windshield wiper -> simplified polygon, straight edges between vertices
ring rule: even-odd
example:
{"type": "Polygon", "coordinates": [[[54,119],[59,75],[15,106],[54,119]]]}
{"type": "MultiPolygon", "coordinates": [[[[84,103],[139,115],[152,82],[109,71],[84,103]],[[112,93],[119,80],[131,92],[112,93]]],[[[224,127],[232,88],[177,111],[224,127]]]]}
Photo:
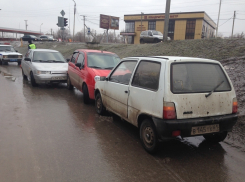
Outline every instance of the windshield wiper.
{"type": "Polygon", "coordinates": [[[95,66],[88,66],[91,68],[96,68],[103,69],[103,68],[95,66]]]}
{"type": "Polygon", "coordinates": [[[60,61],[52,60],[48,60],[49,62],[62,63],[66,63],[64,61],[60,61]]]}
{"type": "Polygon", "coordinates": [[[205,96],[206,98],[209,97],[220,85],[225,81],[220,82],[213,90],[212,90],[207,94],[205,96]]]}
{"type": "Polygon", "coordinates": [[[115,67],[105,67],[107,68],[103,68],[106,69],[113,69],[115,67]]]}
{"type": "Polygon", "coordinates": [[[33,62],[46,62],[48,61],[40,60],[33,60],[33,62]]]}

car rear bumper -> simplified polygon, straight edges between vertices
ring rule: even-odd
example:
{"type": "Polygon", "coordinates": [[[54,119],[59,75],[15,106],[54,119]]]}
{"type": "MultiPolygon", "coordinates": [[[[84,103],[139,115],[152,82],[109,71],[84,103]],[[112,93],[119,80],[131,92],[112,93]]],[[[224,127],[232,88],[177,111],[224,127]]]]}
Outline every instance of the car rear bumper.
{"type": "Polygon", "coordinates": [[[186,119],[172,120],[165,120],[153,117],[153,121],[156,127],[157,132],[160,138],[169,137],[171,137],[173,131],[179,131],[181,132],[181,136],[184,137],[195,136],[191,134],[192,128],[193,127],[209,125],[219,124],[219,130],[220,132],[225,131],[231,131],[238,118],[237,114],[231,114],[229,115],[215,116],[211,117],[199,118],[186,119]]]}
{"type": "Polygon", "coordinates": [[[34,76],[36,83],[50,83],[54,82],[52,83],[57,82],[66,82],[67,80],[67,75],[65,74],[42,74],[38,75],[34,75],[34,76]]]}

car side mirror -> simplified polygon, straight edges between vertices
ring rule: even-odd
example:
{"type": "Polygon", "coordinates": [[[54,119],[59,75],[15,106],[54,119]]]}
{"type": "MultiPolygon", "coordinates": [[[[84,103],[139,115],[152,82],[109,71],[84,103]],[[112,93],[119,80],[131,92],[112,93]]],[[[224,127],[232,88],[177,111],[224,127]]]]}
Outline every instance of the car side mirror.
{"type": "Polygon", "coordinates": [[[28,61],[32,62],[31,61],[31,59],[30,58],[26,58],[23,60],[28,61]]]}
{"type": "Polygon", "coordinates": [[[81,68],[82,64],[81,66],[81,63],[76,63],[75,66],[81,68]]]}

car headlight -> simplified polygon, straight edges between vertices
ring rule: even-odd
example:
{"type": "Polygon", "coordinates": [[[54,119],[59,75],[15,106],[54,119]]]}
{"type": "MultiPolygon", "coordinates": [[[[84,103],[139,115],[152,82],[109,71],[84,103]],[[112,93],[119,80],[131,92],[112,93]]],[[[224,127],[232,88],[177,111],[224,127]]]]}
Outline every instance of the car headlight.
{"type": "Polygon", "coordinates": [[[37,70],[36,73],[39,74],[51,74],[51,72],[49,71],[41,71],[37,70]]]}
{"type": "Polygon", "coordinates": [[[19,55],[18,58],[22,58],[22,55],[19,55]]]}
{"type": "Polygon", "coordinates": [[[100,81],[100,76],[95,76],[94,78],[95,82],[100,81]]]}
{"type": "Polygon", "coordinates": [[[9,56],[3,56],[3,58],[7,58],[9,56]]]}

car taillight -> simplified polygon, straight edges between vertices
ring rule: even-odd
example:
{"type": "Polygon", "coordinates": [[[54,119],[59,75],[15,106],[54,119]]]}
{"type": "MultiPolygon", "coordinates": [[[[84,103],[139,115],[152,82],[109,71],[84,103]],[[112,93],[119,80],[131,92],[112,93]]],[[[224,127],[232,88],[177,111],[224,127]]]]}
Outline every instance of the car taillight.
{"type": "Polygon", "coordinates": [[[232,111],[232,113],[237,113],[238,109],[238,105],[237,100],[235,97],[233,100],[232,111]]]}
{"type": "Polygon", "coordinates": [[[166,119],[176,119],[176,114],[175,107],[174,103],[170,102],[164,102],[163,107],[163,118],[166,119]]]}

